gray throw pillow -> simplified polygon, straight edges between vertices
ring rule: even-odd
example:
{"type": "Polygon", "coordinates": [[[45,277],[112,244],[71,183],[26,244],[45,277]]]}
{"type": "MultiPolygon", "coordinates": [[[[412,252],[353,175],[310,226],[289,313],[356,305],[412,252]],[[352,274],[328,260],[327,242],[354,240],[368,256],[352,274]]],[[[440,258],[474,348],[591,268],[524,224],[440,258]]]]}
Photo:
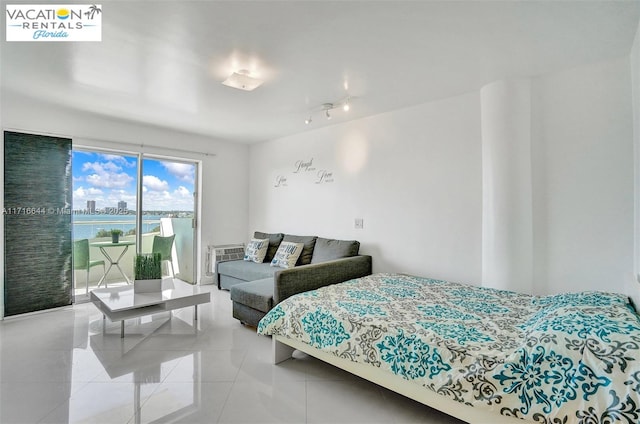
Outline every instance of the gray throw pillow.
{"type": "Polygon", "coordinates": [[[280,233],[267,233],[256,231],[254,234],[254,238],[259,239],[269,239],[269,246],[265,257],[263,262],[270,262],[273,258],[278,249],[279,246],[283,239],[284,234],[280,233]]]}
{"type": "Polygon", "coordinates": [[[310,264],[312,257],[317,237],[318,236],[305,236],[285,235],[283,241],[298,243],[303,243],[304,245],[302,252],[296,264],[296,265],[303,265],[310,264]]]}
{"type": "Polygon", "coordinates": [[[311,262],[313,264],[342,258],[355,256],[358,255],[360,244],[358,241],[352,240],[343,240],[327,239],[319,237],[316,242],[311,262]]]}

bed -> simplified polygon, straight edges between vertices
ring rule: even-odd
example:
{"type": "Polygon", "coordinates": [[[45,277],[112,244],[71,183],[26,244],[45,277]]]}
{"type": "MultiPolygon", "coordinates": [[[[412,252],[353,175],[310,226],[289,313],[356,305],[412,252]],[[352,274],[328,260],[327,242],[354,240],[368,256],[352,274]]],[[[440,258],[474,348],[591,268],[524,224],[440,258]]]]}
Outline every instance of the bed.
{"type": "Polygon", "coordinates": [[[587,292],[540,297],[401,274],[376,274],[293,296],[276,305],[259,323],[258,334],[273,336],[275,364],[286,359],[297,349],[430,406],[470,423],[517,423],[530,422],[550,424],[579,423],[640,423],[640,319],[625,296],[613,293],[587,292]]]}

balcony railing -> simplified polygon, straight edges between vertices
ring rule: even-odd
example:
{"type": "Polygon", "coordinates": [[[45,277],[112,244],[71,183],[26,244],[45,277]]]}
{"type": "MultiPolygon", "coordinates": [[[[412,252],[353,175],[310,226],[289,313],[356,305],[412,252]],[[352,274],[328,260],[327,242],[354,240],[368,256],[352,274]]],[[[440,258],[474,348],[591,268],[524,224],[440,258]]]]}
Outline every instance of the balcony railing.
{"type": "MultiPolygon", "coordinates": [[[[151,252],[154,236],[176,234],[176,242],[182,238],[192,239],[191,218],[162,218],[161,219],[143,220],[142,245],[140,249],[134,245],[129,247],[119,262],[120,267],[128,278],[133,281],[134,258],[137,251],[144,252],[151,252]],[[171,229],[164,233],[159,228],[171,229]],[[145,228],[157,230],[144,232],[145,228]]],[[[135,228],[135,220],[116,220],[74,221],[74,240],[88,238],[90,246],[90,260],[104,260],[108,269],[109,263],[98,246],[91,246],[96,242],[110,242],[112,237],[94,237],[100,230],[121,229],[125,235],[120,236],[120,240],[136,242],[136,234],[127,234],[130,228],[135,228]]],[[[179,248],[178,243],[174,243],[173,269],[177,277],[193,284],[192,278],[188,271],[193,269],[193,252],[189,249],[179,248]]],[[[86,271],[77,269],[74,273],[74,288],[76,296],[84,295],[86,291],[86,271]]],[[[117,268],[113,267],[108,273],[105,280],[108,287],[127,284],[117,268]]],[[[103,266],[95,266],[90,269],[88,285],[90,291],[96,288],[99,281],[103,276],[103,266]]],[[[167,264],[163,262],[163,275],[168,275],[167,264]]],[[[114,251],[111,256],[115,259],[121,253],[114,251]]]]}
{"type": "MultiPolygon", "coordinates": [[[[73,231],[75,240],[87,238],[88,239],[94,238],[101,230],[108,231],[112,229],[121,229],[125,235],[131,230],[135,228],[136,224],[135,218],[133,217],[129,220],[73,220],[73,231]]],[[[159,227],[161,223],[161,219],[142,219],[142,234],[151,233],[153,229],[159,227]]]]}

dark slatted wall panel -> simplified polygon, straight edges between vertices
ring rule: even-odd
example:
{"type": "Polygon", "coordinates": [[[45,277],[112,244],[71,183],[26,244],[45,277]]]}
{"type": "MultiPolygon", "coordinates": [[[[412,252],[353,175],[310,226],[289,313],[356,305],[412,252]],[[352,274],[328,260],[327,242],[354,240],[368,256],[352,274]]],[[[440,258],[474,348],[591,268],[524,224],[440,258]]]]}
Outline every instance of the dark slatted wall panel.
{"type": "Polygon", "coordinates": [[[67,305],[72,303],[72,262],[71,217],[71,139],[10,132],[4,132],[4,190],[5,314],[9,316],[67,305]]]}

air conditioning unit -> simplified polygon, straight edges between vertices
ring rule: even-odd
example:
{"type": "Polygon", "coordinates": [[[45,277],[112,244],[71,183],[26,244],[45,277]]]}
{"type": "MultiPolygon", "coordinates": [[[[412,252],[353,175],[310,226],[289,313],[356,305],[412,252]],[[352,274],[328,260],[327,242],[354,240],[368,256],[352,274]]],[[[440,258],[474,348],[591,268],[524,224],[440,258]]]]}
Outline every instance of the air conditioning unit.
{"type": "Polygon", "coordinates": [[[227,245],[209,245],[207,248],[206,264],[207,276],[211,276],[215,275],[216,269],[216,264],[220,262],[243,259],[245,250],[245,244],[229,244],[227,245]]]}

